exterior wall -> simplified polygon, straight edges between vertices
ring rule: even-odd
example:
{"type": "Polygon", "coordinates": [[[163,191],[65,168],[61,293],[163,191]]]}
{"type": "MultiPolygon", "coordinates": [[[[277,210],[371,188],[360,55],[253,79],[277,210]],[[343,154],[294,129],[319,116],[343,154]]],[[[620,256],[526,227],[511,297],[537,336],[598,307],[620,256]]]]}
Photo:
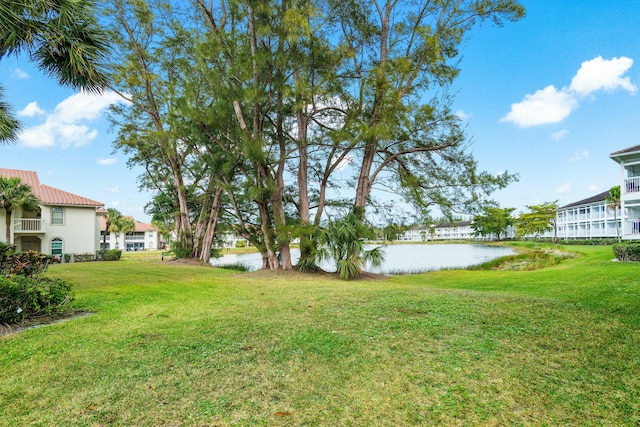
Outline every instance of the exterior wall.
{"type": "Polygon", "coordinates": [[[426,227],[416,227],[399,234],[397,237],[397,241],[417,242],[421,242],[433,240],[436,235],[429,232],[431,231],[426,227]]]}
{"type": "Polygon", "coordinates": [[[620,153],[610,157],[620,164],[620,188],[622,220],[621,229],[621,239],[632,240],[640,239],[640,152],[636,151],[632,151],[627,153],[620,153]]]}
{"type": "Polygon", "coordinates": [[[435,240],[446,240],[469,239],[475,239],[476,237],[472,235],[473,231],[469,225],[462,226],[455,226],[443,227],[439,226],[435,227],[435,240]]]}
{"type": "MultiPolygon", "coordinates": [[[[62,243],[62,252],[67,253],[92,253],[97,250],[99,232],[95,208],[91,207],[57,206],[63,209],[62,225],[52,224],[52,206],[40,205],[40,212],[23,212],[20,208],[12,211],[12,240],[19,250],[38,250],[46,254],[51,254],[51,244],[54,239],[60,239],[62,243]],[[15,230],[15,220],[23,218],[39,220],[38,230],[33,231],[15,230]]],[[[6,214],[2,209],[0,215],[0,241],[4,241],[6,230],[5,224],[6,214]]]]}
{"type": "Polygon", "coordinates": [[[562,208],[557,209],[557,219],[558,239],[587,239],[616,238],[616,219],[620,228],[622,224],[622,211],[619,207],[616,212],[609,208],[604,200],[590,203],[562,208]]]}
{"type": "MultiPolygon", "coordinates": [[[[417,227],[403,233],[398,236],[398,241],[407,241],[418,242],[438,240],[494,240],[492,236],[485,237],[473,235],[473,230],[470,224],[465,222],[458,225],[454,224],[450,226],[437,225],[430,229],[427,227],[417,227]]],[[[514,227],[508,227],[505,238],[514,238],[514,227]]]]}

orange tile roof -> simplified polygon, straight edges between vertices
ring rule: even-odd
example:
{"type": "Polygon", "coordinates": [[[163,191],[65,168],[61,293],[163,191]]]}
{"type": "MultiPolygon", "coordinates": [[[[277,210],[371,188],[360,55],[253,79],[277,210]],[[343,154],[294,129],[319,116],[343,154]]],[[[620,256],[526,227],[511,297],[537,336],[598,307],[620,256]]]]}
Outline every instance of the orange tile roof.
{"type": "MultiPolygon", "coordinates": [[[[157,227],[151,224],[141,222],[136,220],[131,216],[124,216],[131,219],[134,221],[135,227],[134,232],[152,231],[157,231],[157,227]]],[[[100,230],[105,232],[106,226],[106,220],[105,215],[107,211],[100,209],[97,211],[100,221],[100,230]]]]}
{"type": "Polygon", "coordinates": [[[33,171],[6,169],[0,168],[0,177],[7,178],[19,178],[21,182],[30,186],[34,195],[36,195],[42,204],[47,205],[85,206],[98,207],[103,206],[103,203],[48,186],[40,183],[37,173],[33,171]]]}

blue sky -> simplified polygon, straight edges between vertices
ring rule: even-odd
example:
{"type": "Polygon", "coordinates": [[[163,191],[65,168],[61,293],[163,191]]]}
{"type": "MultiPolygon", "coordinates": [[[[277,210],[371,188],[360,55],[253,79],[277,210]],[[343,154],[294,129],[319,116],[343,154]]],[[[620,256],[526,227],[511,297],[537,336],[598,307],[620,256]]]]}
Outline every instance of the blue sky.
{"type": "MultiPolygon", "coordinates": [[[[461,48],[461,73],[451,90],[455,97],[454,108],[465,121],[473,152],[481,169],[493,173],[510,172],[519,174],[520,181],[492,195],[503,207],[514,207],[518,213],[527,205],[558,199],[561,205],[588,197],[619,183],[620,174],[617,164],[608,158],[611,152],[640,143],[640,0],[593,1],[557,0],[547,2],[530,0],[521,2],[527,10],[527,17],[515,23],[508,22],[501,29],[487,23],[475,29],[461,48]]],[[[152,196],[138,190],[137,179],[142,170],[127,168],[125,156],[112,150],[113,134],[105,117],[106,107],[118,99],[108,94],[93,98],[59,86],[26,61],[11,57],[0,60],[0,78],[8,99],[24,124],[24,131],[18,144],[0,147],[0,167],[38,171],[42,183],[102,202],[142,221],[150,220],[142,209],[152,196]]]]}

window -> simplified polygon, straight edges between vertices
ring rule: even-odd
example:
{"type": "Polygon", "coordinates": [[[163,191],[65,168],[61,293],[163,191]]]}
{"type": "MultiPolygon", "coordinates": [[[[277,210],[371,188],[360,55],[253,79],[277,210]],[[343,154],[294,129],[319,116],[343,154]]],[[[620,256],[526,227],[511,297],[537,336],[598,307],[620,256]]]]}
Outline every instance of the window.
{"type": "Polygon", "coordinates": [[[63,242],[61,238],[55,238],[51,240],[51,255],[58,256],[62,255],[63,251],[63,242]]]}
{"type": "Polygon", "coordinates": [[[64,209],[61,207],[53,207],[51,211],[51,224],[54,225],[64,225],[64,209]]]}

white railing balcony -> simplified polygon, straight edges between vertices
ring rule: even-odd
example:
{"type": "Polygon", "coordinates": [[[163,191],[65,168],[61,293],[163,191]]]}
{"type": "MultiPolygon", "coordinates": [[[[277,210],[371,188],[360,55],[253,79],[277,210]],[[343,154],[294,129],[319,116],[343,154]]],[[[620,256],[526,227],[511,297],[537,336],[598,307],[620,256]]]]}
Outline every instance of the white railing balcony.
{"type": "Polygon", "coordinates": [[[633,220],[629,220],[625,221],[625,234],[629,234],[637,236],[640,236],[640,219],[631,219],[633,220]]]}
{"type": "Polygon", "coordinates": [[[624,179],[624,186],[623,190],[625,194],[632,193],[636,193],[640,192],[640,177],[630,177],[632,178],[628,178],[624,179]]]}
{"type": "Polygon", "coordinates": [[[45,233],[45,225],[44,220],[40,219],[22,218],[16,218],[13,223],[13,227],[14,233],[45,233]]]}
{"type": "Polygon", "coordinates": [[[144,235],[126,235],[125,238],[125,242],[134,241],[144,241],[145,237],[144,235]]]}

